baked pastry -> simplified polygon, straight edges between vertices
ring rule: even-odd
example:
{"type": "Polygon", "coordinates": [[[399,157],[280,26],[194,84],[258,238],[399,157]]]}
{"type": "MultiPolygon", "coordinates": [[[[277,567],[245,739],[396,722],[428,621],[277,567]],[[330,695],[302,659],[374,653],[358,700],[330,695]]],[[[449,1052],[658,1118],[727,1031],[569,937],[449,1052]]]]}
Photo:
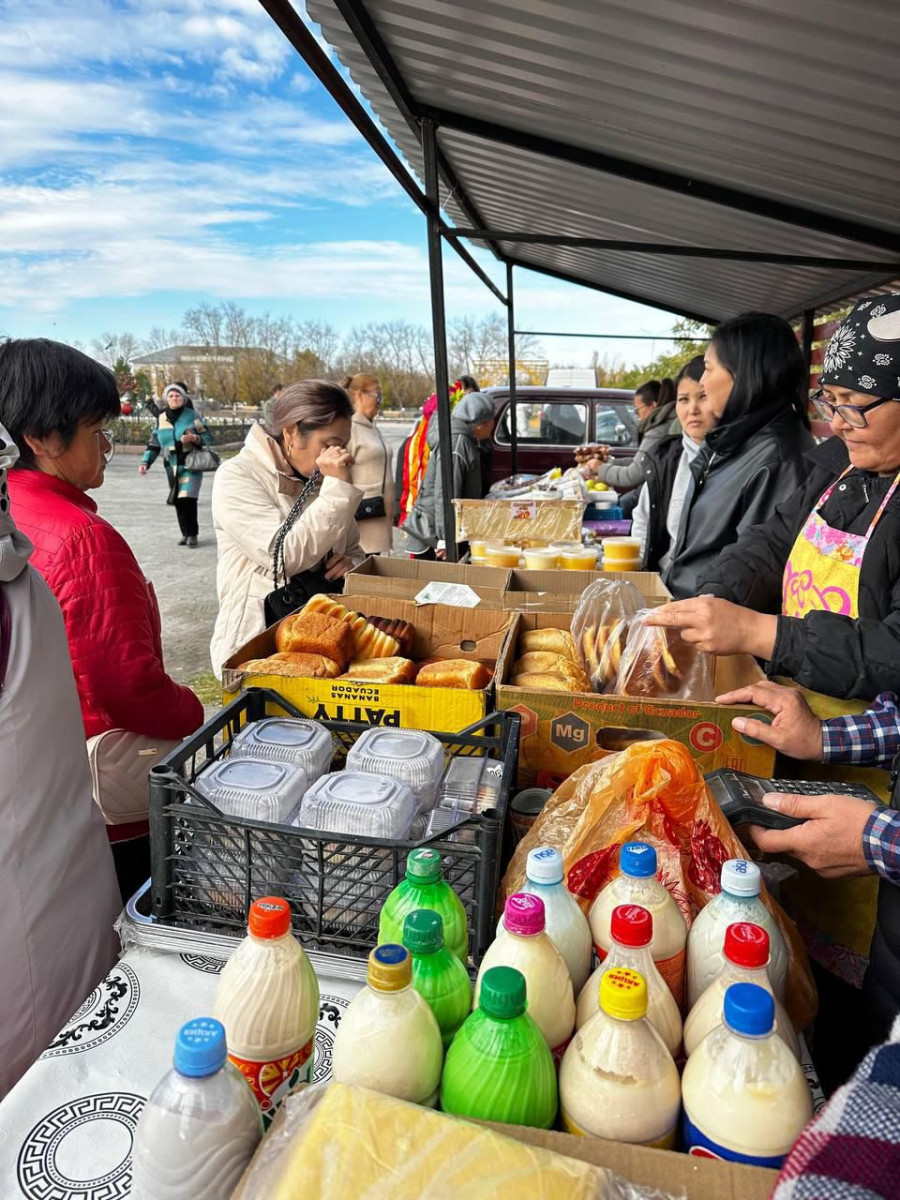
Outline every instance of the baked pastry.
{"type": "Polygon", "coordinates": [[[263,674],[292,677],[337,678],[342,670],[332,659],[319,654],[305,653],[279,652],[266,658],[249,660],[238,667],[239,671],[250,674],[259,675],[263,674]]]}
{"type": "Polygon", "coordinates": [[[574,639],[568,630],[549,628],[526,631],[520,638],[520,651],[523,655],[532,652],[544,651],[563,655],[573,662],[577,661],[574,639]]]}
{"type": "Polygon", "coordinates": [[[570,692],[574,689],[569,682],[558,674],[540,673],[523,673],[514,676],[512,680],[512,686],[563,692],[570,692]]]}
{"type": "Polygon", "coordinates": [[[275,638],[277,650],[295,653],[319,654],[334,660],[343,672],[353,656],[353,633],[349,624],[318,612],[301,611],[284,618],[277,628],[275,638]]]}
{"type": "Polygon", "coordinates": [[[406,657],[394,657],[359,660],[350,664],[345,674],[340,678],[364,682],[391,684],[410,684],[416,681],[418,666],[406,657]]]}
{"type": "Polygon", "coordinates": [[[317,594],[310,599],[301,611],[301,615],[318,613],[348,624],[352,632],[353,641],[350,659],[354,661],[365,659],[397,656],[400,652],[399,640],[384,633],[363,615],[348,609],[340,603],[323,594],[317,594]]]}
{"type": "Polygon", "coordinates": [[[452,659],[430,663],[420,667],[416,683],[424,687],[438,687],[471,690],[480,690],[488,686],[492,677],[487,668],[478,662],[462,659],[452,659]]]}
{"type": "Polygon", "coordinates": [[[581,638],[581,650],[586,670],[595,691],[603,691],[615,682],[626,643],[628,632],[628,621],[624,618],[619,618],[610,624],[597,626],[588,626],[583,630],[581,638]]]}
{"type": "Polygon", "coordinates": [[[564,656],[546,651],[530,651],[517,660],[512,669],[513,676],[529,674],[551,675],[559,678],[566,682],[568,690],[587,692],[592,691],[591,684],[583,669],[564,656]]]}
{"type": "Polygon", "coordinates": [[[402,657],[411,658],[413,654],[415,639],[415,628],[411,623],[398,618],[394,619],[374,616],[369,616],[367,621],[377,629],[398,641],[399,645],[399,653],[402,657]]]}
{"type": "Polygon", "coordinates": [[[684,686],[698,653],[694,647],[684,641],[679,630],[642,625],[640,631],[624,657],[618,678],[617,691],[623,695],[658,697],[678,694],[684,686]]]}

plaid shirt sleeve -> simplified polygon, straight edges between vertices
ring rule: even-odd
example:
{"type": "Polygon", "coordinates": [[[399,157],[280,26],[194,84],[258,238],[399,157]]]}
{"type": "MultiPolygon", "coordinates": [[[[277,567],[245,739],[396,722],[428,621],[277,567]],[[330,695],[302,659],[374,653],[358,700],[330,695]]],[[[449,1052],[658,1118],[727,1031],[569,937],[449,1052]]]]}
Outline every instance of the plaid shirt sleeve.
{"type": "Polygon", "coordinates": [[[900,811],[890,808],[875,807],[868,819],[863,835],[863,849],[869,868],[892,883],[900,884],[900,811]]]}
{"type": "Polygon", "coordinates": [[[889,768],[900,750],[900,711],[896,693],[883,693],[877,697],[872,706],[861,714],[847,715],[824,721],[822,725],[823,745],[823,761],[850,763],[889,768]]]}

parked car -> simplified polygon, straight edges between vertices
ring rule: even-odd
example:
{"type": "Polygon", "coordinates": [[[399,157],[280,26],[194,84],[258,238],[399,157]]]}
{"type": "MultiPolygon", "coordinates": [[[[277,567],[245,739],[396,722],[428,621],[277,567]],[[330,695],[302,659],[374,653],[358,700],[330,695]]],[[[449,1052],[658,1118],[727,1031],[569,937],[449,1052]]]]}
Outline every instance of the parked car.
{"type": "MultiPolygon", "coordinates": [[[[611,447],[611,456],[624,463],[631,460],[637,448],[637,417],[633,409],[633,390],[612,388],[588,389],[521,386],[516,389],[516,422],[518,453],[517,474],[542,474],[555,467],[566,469],[574,465],[573,448],[585,444],[606,443],[611,447]]],[[[509,392],[507,386],[484,389],[495,401],[495,426],[492,438],[491,482],[497,482],[512,476],[509,392]]]]}

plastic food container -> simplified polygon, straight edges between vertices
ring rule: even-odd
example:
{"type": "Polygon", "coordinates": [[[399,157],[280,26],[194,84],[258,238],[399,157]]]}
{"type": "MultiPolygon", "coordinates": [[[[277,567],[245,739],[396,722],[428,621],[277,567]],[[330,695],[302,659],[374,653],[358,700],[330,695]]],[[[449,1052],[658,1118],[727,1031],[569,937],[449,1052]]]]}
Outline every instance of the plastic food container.
{"type": "Polygon", "coordinates": [[[597,551],[591,547],[580,547],[582,548],[561,552],[559,560],[561,568],[567,570],[595,570],[597,566],[597,551]]]}
{"type": "Polygon", "coordinates": [[[337,834],[357,835],[402,840],[407,837],[418,810],[418,803],[412,791],[402,782],[385,775],[346,770],[325,776],[314,784],[303,798],[298,812],[290,822],[295,826],[337,834]]]}
{"type": "Polygon", "coordinates": [[[248,758],[244,759],[228,758],[213,764],[199,775],[195,784],[196,789],[224,813],[236,817],[284,824],[301,801],[308,786],[305,771],[296,765],[282,762],[269,762],[248,758]]]}
{"type": "Polygon", "coordinates": [[[601,542],[604,556],[608,563],[639,561],[641,556],[641,544],[639,538],[623,537],[606,537],[601,542]]]}
{"type": "Polygon", "coordinates": [[[538,570],[546,570],[555,569],[559,566],[560,556],[557,550],[547,547],[536,547],[534,548],[526,548],[523,555],[525,569],[538,570]]]}
{"type": "Polygon", "coordinates": [[[639,558],[634,560],[618,560],[610,561],[604,557],[601,562],[601,570],[608,573],[623,572],[637,572],[641,570],[641,561],[639,558]]]}
{"type": "Polygon", "coordinates": [[[473,561],[477,559],[484,560],[485,558],[486,543],[484,539],[472,539],[469,544],[470,550],[470,555],[473,561]]]}
{"type": "Polygon", "coordinates": [[[488,566],[511,569],[519,566],[521,553],[518,547],[494,544],[485,546],[485,555],[488,566]]]}
{"type": "Polygon", "coordinates": [[[319,778],[329,771],[334,753],[334,743],[331,733],[322,725],[311,720],[291,718],[268,718],[247,725],[234,738],[230,754],[232,759],[258,759],[270,762],[283,762],[301,767],[306,772],[307,780],[304,792],[319,778]]]}
{"type": "Polygon", "coordinates": [[[416,797],[420,813],[433,808],[436,802],[444,767],[444,752],[441,743],[431,733],[409,729],[390,729],[375,727],[368,729],[347,753],[346,770],[387,776],[405,784],[416,797]]]}

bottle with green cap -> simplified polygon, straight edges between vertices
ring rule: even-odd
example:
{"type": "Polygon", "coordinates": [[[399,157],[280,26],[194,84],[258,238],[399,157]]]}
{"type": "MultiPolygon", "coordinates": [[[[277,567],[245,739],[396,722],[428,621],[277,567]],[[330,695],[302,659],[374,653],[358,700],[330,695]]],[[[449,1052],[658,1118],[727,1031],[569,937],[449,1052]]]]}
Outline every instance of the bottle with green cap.
{"type": "Polygon", "coordinates": [[[448,1051],[441,1083],[441,1108],[445,1112],[468,1117],[548,1129],[554,1125],[557,1109],[557,1086],[554,1060],[545,1039],[536,1023],[527,1013],[526,984],[522,973],[511,967],[499,966],[487,970],[482,978],[478,1008],[463,1022],[448,1051]]]}
{"type": "Polygon", "coordinates": [[[366,986],[353,998],[335,1035],[332,1076],[338,1082],[355,1084],[409,1102],[436,1107],[443,1060],[443,1044],[440,1030],[430,1006],[412,986],[412,957],[403,945],[385,943],[369,954],[366,986]]]}
{"type": "Polygon", "coordinates": [[[443,868],[440,854],[429,847],[411,851],[408,857],[405,878],[388,896],[381,911],[379,922],[379,943],[402,943],[404,921],[411,912],[421,909],[435,911],[442,916],[446,948],[465,964],[468,956],[468,934],[466,913],[461,901],[443,877],[443,868]]]}
{"type": "Polygon", "coordinates": [[[406,917],[404,924],[403,943],[412,956],[412,985],[426,1001],[434,1014],[441,1031],[444,1047],[449,1046],[455,1034],[470,1012],[472,1003],[472,985],[465,967],[444,945],[443,919],[439,913],[428,910],[417,910],[406,917]]]}
{"type": "Polygon", "coordinates": [[[601,978],[599,987],[600,1009],[579,1029],[566,1051],[559,1075],[560,1104],[564,1127],[573,1134],[669,1149],[674,1145],[680,1107],[681,1087],[677,1068],[659,1033],[647,1019],[648,997],[645,979],[640,972],[624,967],[611,967],[601,978]]]}

